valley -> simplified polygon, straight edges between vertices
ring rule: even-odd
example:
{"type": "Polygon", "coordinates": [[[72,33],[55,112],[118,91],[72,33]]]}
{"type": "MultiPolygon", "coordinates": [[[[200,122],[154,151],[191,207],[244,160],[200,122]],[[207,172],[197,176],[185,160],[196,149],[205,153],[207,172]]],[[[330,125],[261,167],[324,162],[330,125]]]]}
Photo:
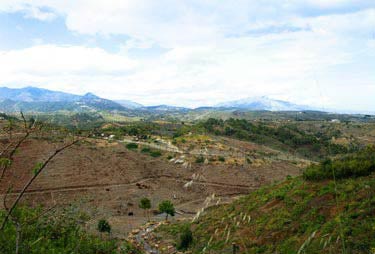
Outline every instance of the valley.
{"type": "Polygon", "coordinates": [[[139,0],[0,0],[0,254],[375,254],[375,17],[375,0],[270,0],[210,1],[185,0],[171,1],[139,0]]]}
{"type": "MultiPolygon", "coordinates": [[[[288,175],[294,175],[299,174],[299,168],[290,163],[281,161],[269,162],[263,165],[240,165],[225,163],[196,163],[192,161],[187,167],[182,163],[175,163],[165,155],[159,158],[155,158],[142,152],[127,149],[124,143],[113,141],[91,139],[63,153],[33,184],[25,195],[25,202],[49,206],[55,204],[64,205],[74,203],[78,203],[90,212],[109,218],[109,220],[126,222],[125,227],[118,222],[118,230],[114,223],[114,232],[118,232],[116,236],[123,236],[133,227],[139,226],[147,220],[137,205],[141,197],[149,197],[154,205],[165,199],[173,200],[177,210],[181,210],[181,215],[188,214],[194,214],[200,207],[207,196],[214,194],[223,199],[239,195],[246,194],[264,184],[283,179],[288,175]],[[192,186],[185,188],[184,185],[192,180],[192,186]],[[130,212],[133,216],[127,216],[130,212]]],[[[15,157],[14,166],[17,170],[5,176],[5,181],[14,183],[12,193],[17,193],[31,174],[30,170],[38,161],[42,161],[55,144],[44,140],[33,139],[20,146],[20,155],[15,157]]],[[[196,156],[195,152],[184,156],[196,156]]],[[[11,192],[7,199],[12,200],[11,192]]],[[[176,158],[183,156],[178,152],[176,158]]],[[[7,192],[3,185],[2,192],[7,192]]],[[[243,160],[240,155],[238,161],[243,160]]]]}
{"type": "MultiPolygon", "coordinates": [[[[153,230],[157,232],[148,246],[158,245],[163,246],[156,252],[165,253],[161,249],[166,248],[174,254],[177,250],[172,240],[166,245],[158,239],[159,231],[169,227],[158,209],[158,205],[164,200],[169,200],[173,203],[176,213],[170,220],[173,227],[189,222],[193,217],[205,215],[206,211],[230,205],[271,185],[282,183],[287,179],[298,178],[310,164],[319,162],[328,155],[335,157],[354,152],[373,143],[375,127],[371,122],[352,122],[338,123],[324,120],[312,121],[302,121],[282,120],[282,113],[279,120],[267,121],[236,119],[221,120],[212,118],[197,122],[170,122],[163,120],[150,121],[110,122],[81,122],[83,128],[74,130],[69,125],[63,126],[45,123],[45,129],[33,133],[19,148],[13,159],[12,170],[5,173],[0,190],[5,201],[1,207],[10,205],[33,174],[32,168],[47,157],[52,151],[63,144],[67,136],[74,134],[85,139],[58,155],[38,177],[27,190],[22,199],[21,205],[49,208],[58,210],[67,207],[74,207],[89,216],[90,220],[83,225],[86,231],[96,235],[97,221],[103,218],[111,224],[111,236],[118,241],[129,241],[142,250],[143,238],[153,230]],[[141,236],[133,238],[133,234],[150,220],[159,225],[141,236]],[[151,203],[150,211],[146,212],[138,206],[141,198],[148,198],[151,203]],[[97,127],[91,130],[92,123],[97,127]]],[[[11,133],[4,131],[1,137],[1,149],[5,149],[9,144],[10,136],[15,140],[23,138],[22,122],[16,121],[11,133]]],[[[3,129],[7,129],[8,121],[4,119],[0,122],[3,129]]]]}

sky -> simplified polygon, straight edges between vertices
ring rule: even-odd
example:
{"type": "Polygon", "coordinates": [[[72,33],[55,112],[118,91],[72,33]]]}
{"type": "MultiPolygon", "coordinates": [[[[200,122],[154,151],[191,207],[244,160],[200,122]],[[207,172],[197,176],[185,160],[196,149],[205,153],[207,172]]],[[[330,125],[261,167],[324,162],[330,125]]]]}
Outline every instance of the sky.
{"type": "Polygon", "coordinates": [[[105,98],[131,100],[147,105],[165,104],[192,107],[215,105],[220,102],[259,96],[264,96],[325,109],[334,109],[338,111],[375,112],[375,0],[157,0],[0,0],[0,85],[13,88],[33,86],[78,94],[91,92],[105,98]]]}

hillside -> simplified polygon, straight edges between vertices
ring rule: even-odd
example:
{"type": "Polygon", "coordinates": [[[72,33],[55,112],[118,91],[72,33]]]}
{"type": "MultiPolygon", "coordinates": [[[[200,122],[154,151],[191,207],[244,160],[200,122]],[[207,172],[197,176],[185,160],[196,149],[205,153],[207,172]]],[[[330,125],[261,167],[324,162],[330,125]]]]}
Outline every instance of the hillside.
{"type": "MultiPolygon", "coordinates": [[[[285,181],[262,188],[228,205],[222,205],[209,209],[196,221],[190,225],[194,238],[191,249],[195,253],[229,253],[233,247],[233,243],[239,248],[237,253],[373,253],[375,246],[375,230],[374,226],[375,204],[374,196],[375,192],[375,175],[370,173],[375,171],[374,148],[372,147],[357,155],[352,155],[349,162],[347,157],[335,160],[335,165],[341,165],[341,169],[349,167],[356,161],[364,166],[359,172],[366,176],[359,177],[344,175],[339,181],[327,180],[315,181],[305,180],[301,177],[294,178],[288,177],[285,181]]],[[[158,229],[157,237],[174,242],[178,245],[177,236],[187,224],[181,222],[170,226],[163,226],[158,229]]],[[[318,170],[327,170],[323,162],[318,170]]]]}
{"type": "MultiPolygon", "coordinates": [[[[186,227],[184,222],[190,222],[196,213],[206,208],[199,219],[190,225],[195,239],[190,249],[195,253],[201,253],[204,247],[212,253],[229,253],[233,241],[240,247],[240,253],[296,253],[310,235],[315,236],[306,248],[306,253],[320,253],[320,240],[328,241],[322,252],[340,248],[336,220],[341,215],[349,232],[345,237],[345,246],[356,251],[373,247],[371,236],[363,231],[361,222],[365,231],[371,231],[372,198],[375,181],[367,174],[375,170],[374,149],[367,150],[362,148],[375,143],[375,128],[374,123],[318,121],[251,121],[231,118],[227,120],[213,119],[197,122],[138,121],[126,122],[107,122],[100,114],[76,113],[69,118],[71,122],[78,122],[86,127],[75,133],[90,137],[60,154],[29,188],[25,194],[21,205],[50,207],[56,203],[60,208],[75,205],[90,217],[81,230],[96,235],[98,221],[105,218],[112,227],[111,236],[116,238],[119,244],[124,238],[140,248],[139,240],[144,231],[150,232],[145,225],[149,218],[157,224],[165,220],[158,208],[158,204],[164,200],[171,200],[176,210],[176,215],[172,220],[173,224],[157,228],[156,240],[161,248],[180,242],[177,238],[181,229],[186,227]],[[337,207],[335,198],[335,185],[330,179],[332,167],[337,172],[339,200],[337,207]],[[144,197],[150,198],[151,206],[148,216],[137,204],[144,197]],[[321,164],[309,166],[303,175],[308,181],[298,177],[310,163],[320,160],[329,154],[332,160],[323,160],[321,164]],[[136,230],[143,227],[143,231],[136,230]]],[[[4,175],[4,183],[12,184],[12,192],[5,196],[7,185],[0,185],[0,197],[6,197],[6,203],[0,202],[0,211],[4,204],[8,205],[34,173],[33,168],[74,133],[58,125],[44,123],[43,130],[38,130],[22,143],[12,159],[11,168],[4,175]]],[[[1,113],[0,128],[0,149],[6,149],[22,136],[24,123],[15,118],[9,123],[7,115],[1,113]]],[[[86,100],[101,101],[95,95],[87,94],[86,100]]],[[[26,238],[32,243],[38,239],[33,236],[26,238]]],[[[25,115],[30,122],[35,121],[30,115],[25,115]]]]}

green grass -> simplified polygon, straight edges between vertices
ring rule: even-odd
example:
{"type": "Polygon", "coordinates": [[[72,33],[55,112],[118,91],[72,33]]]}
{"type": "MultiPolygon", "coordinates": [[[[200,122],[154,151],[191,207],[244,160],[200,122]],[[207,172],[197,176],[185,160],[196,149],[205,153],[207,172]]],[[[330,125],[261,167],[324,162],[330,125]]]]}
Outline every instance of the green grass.
{"type": "MultiPolygon", "coordinates": [[[[83,230],[84,223],[90,219],[85,215],[72,207],[58,211],[53,211],[46,213],[40,208],[17,208],[12,215],[22,224],[21,231],[22,233],[19,244],[19,253],[24,254],[42,254],[57,253],[61,254],[84,253],[90,254],[103,253],[109,254],[114,253],[134,253],[132,246],[127,243],[119,243],[116,239],[111,239],[108,234],[104,234],[100,237],[88,233],[83,230]],[[122,246],[123,251],[117,252],[119,246],[122,246]]],[[[16,239],[16,228],[10,220],[6,225],[3,232],[0,233],[0,253],[5,254],[15,253],[16,239]]],[[[0,210],[0,221],[4,220],[4,212],[0,210]]]]}
{"type": "MultiPolygon", "coordinates": [[[[191,225],[194,241],[191,250],[195,253],[201,253],[205,247],[207,253],[230,253],[232,243],[235,242],[240,248],[239,253],[297,253],[301,248],[301,253],[343,253],[343,245],[339,235],[343,235],[347,253],[370,253],[375,247],[375,175],[370,176],[337,180],[337,205],[335,198],[335,185],[333,181],[307,182],[300,177],[296,178],[290,178],[281,183],[266,187],[238,200],[231,204],[209,209],[199,220],[191,225]]],[[[166,227],[159,229],[178,243],[175,230],[183,226],[172,225],[170,229],[166,227]]]]}

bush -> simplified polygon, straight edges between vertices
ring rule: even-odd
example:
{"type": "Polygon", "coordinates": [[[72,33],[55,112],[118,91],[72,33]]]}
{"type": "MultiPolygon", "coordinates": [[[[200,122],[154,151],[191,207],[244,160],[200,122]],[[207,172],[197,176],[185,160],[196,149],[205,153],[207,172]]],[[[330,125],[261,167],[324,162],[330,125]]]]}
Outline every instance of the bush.
{"type": "MultiPolygon", "coordinates": [[[[23,223],[22,228],[22,235],[19,247],[19,253],[38,254],[57,253],[61,254],[82,253],[88,254],[105,253],[111,254],[117,253],[117,245],[115,240],[108,239],[103,240],[98,237],[89,234],[83,230],[81,226],[90,218],[86,215],[78,212],[73,207],[57,211],[53,211],[47,214],[40,208],[16,208],[13,214],[17,219],[23,223]]],[[[16,235],[16,228],[10,220],[6,225],[3,232],[0,233],[0,253],[5,254],[10,254],[15,253],[16,235]]],[[[4,212],[0,209],[0,222],[4,219],[4,212]]]]}
{"type": "Polygon", "coordinates": [[[126,148],[130,150],[134,150],[138,149],[138,144],[134,143],[130,143],[126,145],[126,148]]]}
{"type": "Polygon", "coordinates": [[[98,222],[98,226],[97,228],[99,232],[103,233],[105,232],[109,233],[111,232],[111,228],[110,224],[105,220],[103,219],[98,222]]]}
{"type": "Polygon", "coordinates": [[[151,151],[150,154],[152,157],[160,157],[162,155],[160,151],[151,151]]]}
{"type": "Polygon", "coordinates": [[[145,197],[146,198],[142,198],[139,203],[139,208],[146,210],[146,209],[150,209],[151,207],[151,203],[150,199],[149,199],[145,197]]]}
{"type": "Polygon", "coordinates": [[[198,156],[200,157],[197,157],[195,162],[198,163],[204,163],[205,160],[203,156],[198,156]]]}
{"type": "Polygon", "coordinates": [[[225,162],[225,157],[221,156],[219,156],[218,160],[221,162],[225,162]]]}
{"type": "Polygon", "coordinates": [[[151,151],[151,149],[147,147],[143,148],[142,148],[141,152],[144,153],[150,153],[151,151]]]}
{"type": "Polygon", "coordinates": [[[193,234],[189,226],[188,225],[184,227],[182,232],[180,236],[180,241],[177,248],[179,249],[177,250],[187,250],[192,243],[193,241],[193,234]]]}
{"type": "Polygon", "coordinates": [[[344,178],[366,176],[370,174],[375,171],[375,146],[370,146],[354,154],[348,155],[334,160],[328,159],[319,164],[315,164],[307,167],[303,174],[303,179],[308,180],[317,181],[327,179],[332,179],[335,174],[336,179],[340,179],[344,178]]]}

